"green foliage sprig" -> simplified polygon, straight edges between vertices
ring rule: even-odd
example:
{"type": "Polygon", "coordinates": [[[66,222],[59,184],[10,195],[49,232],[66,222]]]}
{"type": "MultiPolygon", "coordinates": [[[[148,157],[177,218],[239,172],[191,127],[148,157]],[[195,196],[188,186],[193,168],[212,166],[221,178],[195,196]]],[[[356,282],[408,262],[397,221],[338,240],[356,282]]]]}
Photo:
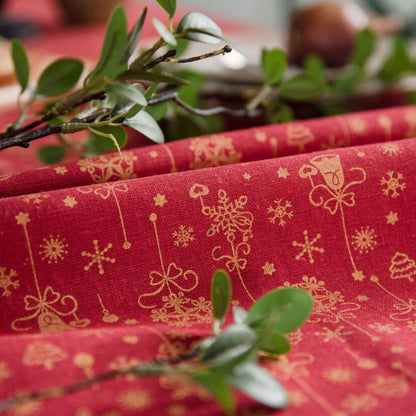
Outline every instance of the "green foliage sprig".
{"type": "Polygon", "coordinates": [[[260,363],[261,356],[265,354],[272,357],[287,353],[290,349],[290,343],[285,335],[300,327],[307,319],[312,310],[313,302],[311,295],[307,292],[297,288],[281,288],[270,291],[258,299],[247,311],[238,306],[233,306],[232,321],[228,326],[224,325],[228,317],[232,296],[231,280],[224,270],[217,270],[212,278],[211,289],[212,312],[214,320],[212,335],[201,339],[194,343],[188,352],[167,360],[142,363],[123,370],[116,370],[98,375],[71,385],[23,394],[0,402],[0,413],[30,400],[41,400],[58,397],[78,391],[105,380],[113,379],[121,375],[134,374],[140,377],[146,377],[167,374],[187,377],[210,392],[227,415],[235,414],[236,406],[232,389],[238,390],[259,403],[274,408],[282,408],[288,405],[288,398],[285,390],[278,382],[260,363]]]}

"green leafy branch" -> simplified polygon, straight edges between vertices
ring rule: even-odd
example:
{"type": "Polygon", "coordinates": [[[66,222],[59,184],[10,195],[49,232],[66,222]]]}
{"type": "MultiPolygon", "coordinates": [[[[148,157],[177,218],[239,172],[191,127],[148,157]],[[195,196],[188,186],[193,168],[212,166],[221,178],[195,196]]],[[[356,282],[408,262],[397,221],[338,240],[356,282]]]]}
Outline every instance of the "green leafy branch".
{"type": "Polygon", "coordinates": [[[139,377],[157,376],[163,374],[168,374],[187,377],[210,392],[228,415],[234,414],[236,409],[232,388],[240,391],[261,404],[274,408],[282,408],[288,405],[287,395],[284,389],[267,370],[260,365],[260,355],[277,356],[290,352],[290,343],[285,335],[300,327],[307,319],[311,312],[313,304],[312,296],[307,292],[296,288],[282,288],[273,290],[260,297],[248,311],[235,305],[233,309],[233,322],[225,328],[224,324],[228,316],[232,297],[231,280],[224,270],[217,270],[212,278],[211,291],[212,312],[214,317],[213,334],[196,342],[188,352],[169,359],[138,364],[126,369],[110,371],[70,385],[26,393],[0,402],[0,413],[28,401],[55,398],[81,390],[103,381],[110,380],[122,375],[133,374],[139,377]]]}

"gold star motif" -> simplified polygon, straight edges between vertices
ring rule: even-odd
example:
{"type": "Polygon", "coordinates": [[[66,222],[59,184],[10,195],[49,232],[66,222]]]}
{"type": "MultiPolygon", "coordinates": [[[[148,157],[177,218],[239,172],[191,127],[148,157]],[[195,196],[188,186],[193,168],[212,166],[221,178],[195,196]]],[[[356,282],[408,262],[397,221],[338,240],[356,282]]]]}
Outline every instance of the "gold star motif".
{"type": "Polygon", "coordinates": [[[361,302],[362,301],[366,301],[370,299],[365,295],[359,295],[356,297],[357,301],[361,302]]]}
{"type": "Polygon", "coordinates": [[[57,174],[64,175],[68,172],[67,168],[63,166],[57,166],[59,167],[55,167],[54,169],[57,174]]]}
{"type": "Polygon", "coordinates": [[[76,197],[66,196],[63,200],[65,206],[72,208],[78,203],[75,198],[76,197]]]}
{"type": "Polygon", "coordinates": [[[285,168],[280,167],[277,172],[278,177],[280,178],[287,179],[287,176],[289,176],[289,173],[287,169],[285,168]]]}
{"type": "Polygon", "coordinates": [[[352,274],[353,278],[354,276],[354,280],[361,281],[365,279],[365,274],[364,276],[363,271],[360,271],[358,270],[353,273],[352,274]]]}
{"type": "Polygon", "coordinates": [[[16,220],[17,220],[17,224],[25,226],[29,221],[30,223],[29,213],[19,212],[19,214],[15,216],[16,220]]]}
{"type": "Polygon", "coordinates": [[[158,206],[163,207],[167,202],[165,195],[158,194],[153,198],[155,202],[155,206],[158,206]]]}
{"type": "Polygon", "coordinates": [[[266,262],[266,263],[262,268],[265,275],[273,275],[276,271],[273,263],[271,262],[266,262]]]}
{"type": "Polygon", "coordinates": [[[386,215],[387,223],[388,224],[394,225],[399,219],[398,218],[398,213],[396,212],[390,211],[388,215],[386,215]]]}
{"type": "Polygon", "coordinates": [[[246,180],[250,180],[251,179],[251,175],[248,173],[244,173],[243,178],[246,180]]]}

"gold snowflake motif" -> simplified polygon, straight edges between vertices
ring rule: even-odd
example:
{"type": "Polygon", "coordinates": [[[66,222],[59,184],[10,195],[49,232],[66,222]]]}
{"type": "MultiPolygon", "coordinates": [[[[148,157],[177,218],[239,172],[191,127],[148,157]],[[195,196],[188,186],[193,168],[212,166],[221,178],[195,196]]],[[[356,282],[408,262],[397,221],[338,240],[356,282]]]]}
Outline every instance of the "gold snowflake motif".
{"type": "Polygon", "coordinates": [[[392,376],[376,376],[374,381],[367,385],[367,389],[373,393],[381,396],[388,397],[403,397],[410,391],[410,387],[405,375],[394,375],[392,376]]]}
{"type": "Polygon", "coordinates": [[[406,183],[402,182],[404,178],[403,174],[399,172],[395,172],[391,170],[386,173],[387,176],[381,179],[381,186],[386,186],[382,190],[383,194],[392,198],[396,198],[400,195],[400,191],[404,191],[406,187],[406,183]],[[391,195],[390,194],[391,191],[391,195]]]}
{"type": "Polygon", "coordinates": [[[47,260],[48,264],[50,264],[53,262],[56,264],[60,260],[64,259],[64,255],[68,253],[67,249],[68,245],[65,238],[61,238],[60,234],[55,237],[49,234],[49,239],[43,237],[43,243],[39,246],[41,250],[39,252],[42,260],[47,260]]]}
{"type": "Polygon", "coordinates": [[[49,198],[49,194],[43,193],[34,193],[23,196],[22,195],[22,200],[27,203],[39,204],[43,202],[45,199],[49,198]]]}
{"type": "Polygon", "coordinates": [[[194,161],[190,163],[190,169],[198,169],[224,165],[232,164],[241,162],[242,157],[242,153],[235,151],[232,138],[219,135],[214,135],[207,138],[199,138],[191,140],[189,148],[194,154],[194,161]]]}
{"type": "Polygon", "coordinates": [[[151,404],[151,399],[148,393],[142,390],[136,389],[134,390],[128,390],[120,393],[117,399],[121,406],[129,410],[134,410],[138,411],[147,409],[151,404]]]}
{"type": "Polygon", "coordinates": [[[323,327],[323,332],[315,332],[316,337],[317,336],[322,336],[323,338],[323,342],[327,343],[333,339],[334,339],[342,343],[346,342],[345,336],[353,334],[353,332],[344,330],[345,327],[341,325],[334,330],[331,330],[331,329],[327,327],[323,327]]]}
{"type": "Polygon", "coordinates": [[[319,247],[315,247],[314,245],[317,241],[317,240],[321,238],[321,234],[318,233],[312,240],[309,240],[308,234],[308,230],[304,230],[303,235],[304,233],[304,239],[305,239],[304,243],[300,243],[295,241],[292,242],[292,246],[302,248],[302,250],[295,258],[296,260],[300,260],[307,252],[309,260],[309,263],[313,264],[315,261],[312,254],[315,250],[315,252],[323,253],[324,249],[319,247]]]}
{"type": "Polygon", "coordinates": [[[374,250],[374,249],[377,244],[377,235],[375,234],[375,230],[367,226],[365,227],[361,227],[359,231],[356,229],[354,234],[351,240],[353,248],[361,254],[365,253],[368,254],[370,250],[374,250]]]}
{"type": "Polygon", "coordinates": [[[323,377],[329,381],[335,384],[346,384],[350,383],[356,379],[356,373],[351,369],[347,367],[333,367],[326,369],[323,373],[323,377]]]}
{"type": "Polygon", "coordinates": [[[174,239],[174,245],[177,246],[185,247],[189,246],[189,243],[194,241],[195,239],[194,235],[193,234],[194,231],[192,227],[187,227],[183,225],[180,225],[178,229],[173,232],[172,235],[174,239]]]}
{"type": "Polygon", "coordinates": [[[276,199],[274,202],[275,206],[269,206],[267,210],[268,214],[273,214],[269,218],[270,223],[275,223],[278,219],[278,225],[283,227],[287,224],[285,218],[290,219],[293,217],[293,211],[289,210],[292,206],[291,202],[287,200],[283,203],[283,199],[276,199]]]}
{"type": "Polygon", "coordinates": [[[354,394],[350,394],[342,400],[341,405],[344,408],[349,412],[354,414],[358,413],[361,414],[364,412],[368,413],[374,411],[376,407],[377,407],[379,403],[377,399],[373,396],[369,394],[364,394],[360,395],[354,394]]]}
{"type": "Polygon", "coordinates": [[[369,327],[377,332],[382,333],[384,333],[393,334],[401,330],[400,329],[400,328],[393,324],[389,323],[381,324],[383,323],[375,322],[377,323],[369,324],[369,327]]]}
{"type": "Polygon", "coordinates": [[[0,361],[0,385],[5,379],[6,381],[9,377],[10,379],[10,372],[7,363],[4,361],[0,361]]]}
{"type": "MultiPolygon", "coordinates": [[[[109,363],[109,369],[113,370],[122,371],[126,370],[141,363],[141,361],[133,357],[129,358],[125,356],[119,356],[109,363]]],[[[134,374],[127,374],[123,377],[129,381],[133,381],[137,379],[136,375],[134,374]]]]}
{"type": "Polygon", "coordinates": [[[105,255],[113,246],[110,242],[104,249],[100,250],[98,240],[93,240],[94,249],[94,253],[90,253],[83,250],[81,254],[83,257],[92,258],[88,265],[84,266],[84,270],[87,271],[95,264],[97,264],[98,270],[101,275],[105,273],[103,266],[103,262],[108,262],[112,264],[115,263],[115,259],[105,255]]]}
{"type": "Polygon", "coordinates": [[[396,156],[402,153],[403,151],[402,147],[398,144],[390,142],[388,143],[384,143],[380,145],[379,144],[379,148],[384,155],[392,156],[396,156]]]}
{"type": "Polygon", "coordinates": [[[3,289],[2,296],[10,296],[11,294],[9,287],[11,287],[15,289],[19,287],[19,281],[17,280],[12,281],[12,278],[17,277],[17,273],[14,269],[10,269],[10,270],[7,274],[6,272],[6,268],[0,266],[0,289],[3,289]]]}
{"type": "Polygon", "coordinates": [[[248,200],[246,196],[243,196],[231,202],[225,190],[220,189],[218,192],[218,207],[203,206],[202,213],[212,219],[212,223],[206,234],[210,237],[222,232],[229,242],[233,242],[235,239],[235,234],[238,232],[242,232],[243,242],[249,241],[247,240],[253,237],[252,232],[253,214],[244,210],[248,200]]]}

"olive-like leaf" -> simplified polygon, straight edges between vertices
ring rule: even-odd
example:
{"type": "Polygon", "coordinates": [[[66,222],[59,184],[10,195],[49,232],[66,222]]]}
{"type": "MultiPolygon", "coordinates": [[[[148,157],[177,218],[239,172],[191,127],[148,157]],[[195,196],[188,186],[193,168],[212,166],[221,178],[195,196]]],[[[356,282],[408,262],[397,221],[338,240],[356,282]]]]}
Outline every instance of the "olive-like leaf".
{"type": "Polygon", "coordinates": [[[359,32],[355,40],[354,50],[352,55],[350,59],[351,63],[356,65],[360,67],[363,67],[374,52],[376,41],[374,33],[368,28],[366,28],[359,32]]]}
{"type": "Polygon", "coordinates": [[[276,381],[274,377],[261,367],[254,363],[249,363],[236,367],[231,373],[226,376],[227,382],[246,395],[260,403],[273,408],[285,408],[288,404],[288,397],[286,392],[282,386],[276,381]]]}
{"type": "Polygon", "coordinates": [[[157,1],[162,8],[168,13],[170,17],[173,17],[175,13],[176,9],[176,0],[157,0],[157,1]]]}
{"type": "Polygon", "coordinates": [[[184,33],[184,38],[199,42],[213,44],[218,43],[222,40],[223,36],[221,29],[214,21],[205,15],[199,12],[190,12],[183,17],[180,22],[177,29],[177,33],[180,34],[184,33]]]}
{"type": "Polygon", "coordinates": [[[129,70],[124,72],[117,77],[118,80],[137,80],[137,81],[141,80],[157,82],[165,83],[169,83],[189,86],[192,83],[184,79],[179,77],[171,74],[167,74],[163,73],[146,71],[136,70],[129,70]]]}
{"type": "Polygon", "coordinates": [[[231,282],[229,277],[227,273],[223,270],[217,270],[214,275],[211,282],[211,298],[212,304],[216,330],[219,330],[225,319],[227,313],[229,309],[231,298],[231,282]]]}
{"type": "Polygon", "coordinates": [[[95,75],[91,76],[90,83],[94,82],[98,76],[105,76],[109,78],[113,78],[120,72],[120,68],[124,67],[124,65],[119,65],[126,51],[127,39],[127,25],[125,12],[122,7],[117,7],[113,12],[110,18],[102,48],[100,58],[96,66],[92,72],[95,75]]]}
{"type": "Polygon", "coordinates": [[[28,59],[24,47],[18,39],[12,39],[11,44],[11,54],[13,62],[15,76],[21,87],[22,93],[26,89],[28,85],[29,77],[30,72],[28,59]]]}
{"type": "Polygon", "coordinates": [[[139,42],[142,30],[147,13],[147,8],[145,7],[142,12],[139,18],[131,30],[128,36],[125,51],[123,56],[120,62],[120,66],[126,64],[135,50],[139,42]]]}
{"type": "Polygon", "coordinates": [[[279,94],[282,98],[288,99],[294,101],[307,101],[316,99],[324,95],[327,90],[327,86],[325,80],[313,74],[306,72],[297,75],[285,81],[280,85],[279,94]]]}
{"type": "Polygon", "coordinates": [[[228,384],[226,382],[221,375],[217,374],[213,372],[200,370],[196,370],[191,373],[191,379],[199,384],[209,391],[216,399],[219,403],[224,411],[227,415],[234,414],[235,408],[235,403],[234,398],[228,384]]]}
{"type": "Polygon", "coordinates": [[[177,42],[174,36],[173,35],[166,27],[161,21],[156,18],[152,18],[152,22],[155,28],[159,34],[163,39],[165,42],[172,46],[176,46],[177,42]]]}
{"type": "Polygon", "coordinates": [[[158,124],[150,114],[143,110],[140,110],[137,114],[130,118],[124,120],[124,124],[134,129],[147,137],[151,140],[159,144],[164,142],[164,137],[163,133],[158,124]]]}
{"type": "Polygon", "coordinates": [[[273,85],[279,82],[285,71],[287,67],[287,58],[286,54],[283,50],[277,49],[270,49],[272,50],[263,49],[262,54],[262,66],[263,76],[265,83],[269,85],[273,85]]]}
{"type": "Polygon", "coordinates": [[[290,343],[284,335],[273,330],[269,333],[265,334],[264,338],[261,341],[259,349],[268,353],[276,355],[281,354],[285,354],[289,352],[291,348],[290,343]]]}
{"type": "Polygon", "coordinates": [[[342,73],[339,77],[334,83],[331,88],[334,94],[345,95],[353,93],[358,86],[363,77],[363,69],[357,66],[352,66],[348,70],[342,73]]]}
{"type": "Polygon", "coordinates": [[[325,68],[324,63],[320,57],[316,55],[313,54],[308,56],[304,64],[305,73],[306,72],[325,79],[325,68]]]}
{"type": "Polygon", "coordinates": [[[66,151],[64,147],[60,146],[52,145],[47,145],[49,146],[44,146],[40,148],[37,152],[37,156],[40,161],[46,164],[53,164],[58,163],[64,158],[66,151]]]}
{"type": "Polygon", "coordinates": [[[119,126],[104,126],[93,129],[102,133],[107,134],[111,134],[114,138],[118,145],[118,148],[112,139],[96,135],[96,140],[100,148],[105,149],[118,150],[124,147],[127,141],[127,135],[123,127],[119,126]]]}
{"type": "Polygon", "coordinates": [[[145,98],[140,89],[133,85],[128,83],[118,82],[113,82],[115,83],[105,85],[105,89],[106,91],[117,96],[121,98],[125,98],[139,105],[146,106],[147,102],[145,98]]]}
{"type": "Polygon", "coordinates": [[[36,93],[44,96],[55,96],[63,94],[72,89],[77,83],[82,73],[84,67],[82,62],[76,59],[70,58],[62,58],[52,63],[44,70],[39,79],[36,90],[36,93]]]}
{"type": "Polygon", "coordinates": [[[274,322],[272,330],[284,334],[294,331],[306,321],[312,310],[313,304],[313,300],[310,294],[303,290],[296,288],[280,288],[267,293],[260,298],[253,304],[249,310],[246,322],[254,327],[261,328],[272,318],[274,322]]]}

